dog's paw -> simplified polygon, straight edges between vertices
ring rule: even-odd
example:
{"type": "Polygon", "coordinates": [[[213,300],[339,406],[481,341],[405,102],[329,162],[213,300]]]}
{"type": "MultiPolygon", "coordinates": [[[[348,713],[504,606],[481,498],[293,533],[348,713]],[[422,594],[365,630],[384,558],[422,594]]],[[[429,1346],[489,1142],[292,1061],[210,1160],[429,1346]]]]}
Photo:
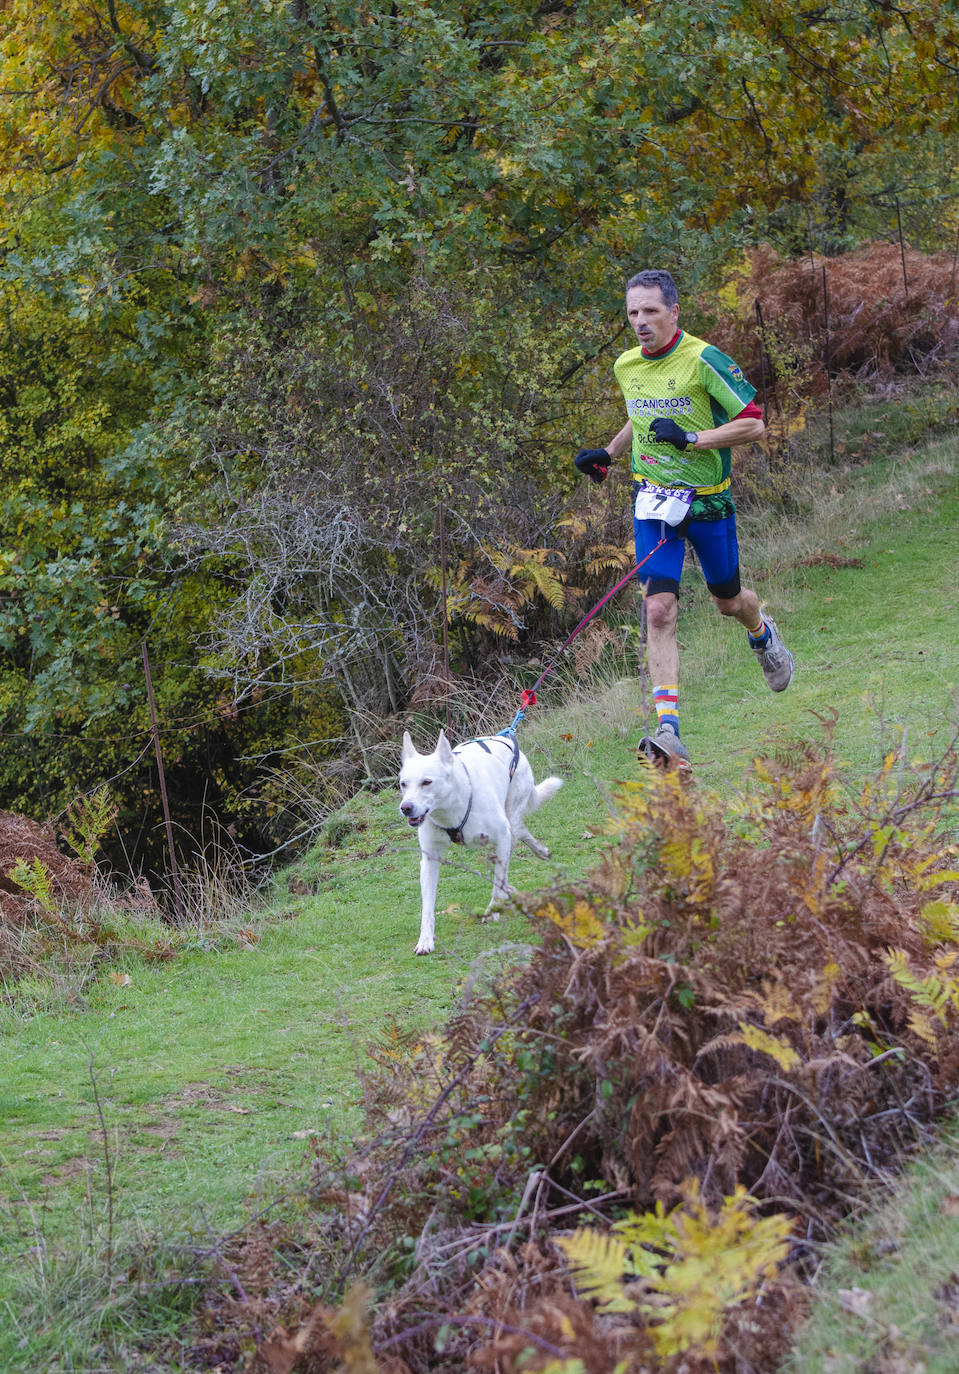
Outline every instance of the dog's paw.
{"type": "Polygon", "coordinates": [[[431,940],[430,942],[420,941],[417,945],[414,951],[415,955],[423,955],[432,953],[434,949],[434,944],[431,940]]]}

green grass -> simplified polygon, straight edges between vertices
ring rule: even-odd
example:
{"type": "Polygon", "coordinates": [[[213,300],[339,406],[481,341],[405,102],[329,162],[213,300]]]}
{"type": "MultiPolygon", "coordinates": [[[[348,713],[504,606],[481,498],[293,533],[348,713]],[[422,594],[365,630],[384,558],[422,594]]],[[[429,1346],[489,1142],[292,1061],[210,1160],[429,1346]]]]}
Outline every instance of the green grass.
{"type": "MultiPolygon", "coordinates": [[[[508,958],[530,935],[521,917],[510,912],[497,924],[478,921],[490,893],[485,861],[479,852],[454,848],[440,882],[435,956],[414,958],[419,908],[417,843],[389,793],[360,795],[347,809],[351,827],[327,829],[341,847],[319,844],[281,876],[265,909],[249,918],[258,938],[198,941],[169,963],[149,964],[130,954],[88,976],[74,1003],[50,984],[0,1009],[0,1314],[0,1369],[38,1371],[98,1369],[124,1343],[123,1321],[147,1322],[142,1296],[123,1313],[123,1286],[103,1281],[108,1221],[107,1164],[112,1171],[113,1243],[122,1256],[146,1237],[199,1248],[272,1200],[309,1153],[311,1132],[348,1146],[362,1113],[360,1079],[368,1043],[394,1018],[406,1027],[440,1024],[470,968],[508,958]]],[[[693,573],[683,591],[681,719],[700,785],[734,791],[760,745],[822,737],[820,719],[837,710],[836,744],[854,779],[868,774],[905,727],[910,757],[942,748],[957,716],[959,564],[959,444],[947,439],[914,454],[828,478],[808,517],[741,521],[744,569],[775,617],[798,663],[793,686],[779,697],[766,690],[740,628],[716,615],[693,573]],[[823,558],[862,560],[862,566],[830,566],[823,558]]],[[[514,859],[511,880],[523,890],[584,871],[597,853],[611,785],[636,774],[635,742],[644,729],[640,689],[634,675],[576,685],[566,663],[544,685],[521,735],[538,777],[558,771],[567,785],[531,824],[555,856],[544,864],[522,849],[514,859]]],[[[518,701],[502,700],[502,725],[511,719],[518,701]]]]}
{"type": "Polygon", "coordinates": [[[811,1318],[802,1331],[783,1374],[868,1374],[884,1370],[922,1370],[924,1374],[956,1374],[959,1342],[959,1138],[955,1132],[947,1134],[938,1149],[913,1167],[893,1198],[882,1201],[864,1224],[856,1227],[832,1249],[815,1285],[816,1303],[811,1318]]]}
{"type": "MultiPolygon", "coordinates": [[[[40,1256],[61,1284],[73,1282],[85,1250],[101,1256],[107,1243],[107,1159],[113,1172],[114,1234],[122,1250],[142,1234],[160,1234],[171,1244],[202,1246],[270,1201],[309,1153],[311,1133],[347,1144],[362,1112],[357,1070],[376,1031],[391,1017],[408,1026],[432,1026],[445,1019],[459,982],[478,959],[494,966],[499,948],[527,938],[524,924],[516,914],[484,926],[474,914],[489,899],[482,855],[458,850],[441,889],[442,949],[431,959],[415,959],[412,952],[419,923],[416,836],[401,822],[393,795],[359,798],[351,809],[360,828],[342,850],[316,850],[281,880],[284,886],[316,885],[316,896],[279,900],[258,922],[262,936],[256,945],[191,950],[173,962],[150,966],[128,956],[122,964],[132,981],[121,987],[105,974],[85,990],[83,1005],[72,1013],[38,1012],[24,1018],[13,1005],[0,1016],[5,1071],[0,1089],[0,1303],[12,1320],[0,1324],[0,1369],[45,1370],[61,1338],[73,1343],[78,1370],[97,1355],[98,1341],[69,1308],[66,1321],[39,1333],[21,1330],[25,1267],[31,1288],[42,1295],[40,1256]],[[105,1145],[95,1103],[94,1078],[108,1129],[105,1145]],[[78,1346],[84,1333],[93,1345],[84,1353],[78,1346]]],[[[527,886],[544,875],[538,860],[517,856],[514,878],[527,886]]],[[[538,827],[552,843],[562,842],[559,820],[538,827]]]]}

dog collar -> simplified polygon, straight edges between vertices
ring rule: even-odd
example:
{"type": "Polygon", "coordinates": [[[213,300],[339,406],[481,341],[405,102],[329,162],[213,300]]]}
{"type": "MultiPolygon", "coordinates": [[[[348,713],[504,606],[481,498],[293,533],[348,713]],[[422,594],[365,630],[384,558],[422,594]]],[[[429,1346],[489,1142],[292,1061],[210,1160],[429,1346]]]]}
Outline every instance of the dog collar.
{"type": "Polygon", "coordinates": [[[464,768],[469,785],[469,795],[464,816],[458,827],[444,827],[453,843],[464,844],[464,828],[471,811],[473,796],[472,782],[464,761],[457,755],[458,760],[464,768]]]}

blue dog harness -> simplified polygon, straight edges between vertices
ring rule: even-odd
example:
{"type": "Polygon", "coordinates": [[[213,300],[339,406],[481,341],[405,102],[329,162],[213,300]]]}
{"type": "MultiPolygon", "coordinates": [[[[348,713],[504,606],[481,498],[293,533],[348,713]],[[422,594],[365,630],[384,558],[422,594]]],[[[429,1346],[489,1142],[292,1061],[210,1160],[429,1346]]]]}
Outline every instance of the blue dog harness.
{"type": "MultiPolygon", "coordinates": [[[[509,782],[513,778],[519,759],[519,746],[515,735],[500,734],[493,736],[473,739],[465,742],[452,751],[457,758],[460,749],[469,744],[476,744],[488,754],[492,754],[487,742],[499,742],[511,749],[511,758],[509,766],[509,782]]],[[[452,842],[460,844],[464,843],[464,828],[471,812],[473,797],[472,781],[464,760],[459,758],[469,781],[470,790],[465,814],[458,827],[444,827],[452,842]]]]}

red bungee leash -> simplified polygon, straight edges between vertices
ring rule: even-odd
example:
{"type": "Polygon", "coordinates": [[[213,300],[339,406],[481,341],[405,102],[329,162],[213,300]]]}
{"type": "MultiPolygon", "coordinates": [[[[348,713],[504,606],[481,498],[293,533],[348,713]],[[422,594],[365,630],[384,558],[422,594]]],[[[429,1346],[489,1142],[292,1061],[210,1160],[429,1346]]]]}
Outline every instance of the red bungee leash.
{"type": "Polygon", "coordinates": [[[517,712],[511,725],[499,733],[506,735],[513,735],[518,725],[525,717],[525,709],[537,702],[536,691],[544,679],[553,669],[565,651],[572,642],[598,612],[635,574],[643,565],[667,541],[664,536],[655,547],[626,574],[588,613],[573,630],[553,657],[531,688],[523,690],[521,697],[522,706],[517,712]]]}

